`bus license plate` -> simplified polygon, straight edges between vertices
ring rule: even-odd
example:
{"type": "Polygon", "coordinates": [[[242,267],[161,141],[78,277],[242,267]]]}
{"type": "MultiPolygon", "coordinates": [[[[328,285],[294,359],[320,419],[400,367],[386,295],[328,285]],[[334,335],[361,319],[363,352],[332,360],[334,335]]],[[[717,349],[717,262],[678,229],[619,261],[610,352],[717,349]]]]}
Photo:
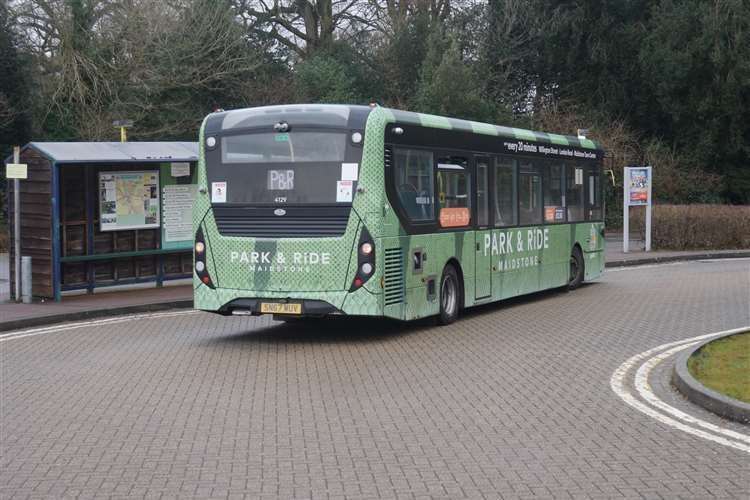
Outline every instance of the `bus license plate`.
{"type": "Polygon", "coordinates": [[[285,314],[301,314],[301,303],[261,303],[260,313],[285,314]]]}

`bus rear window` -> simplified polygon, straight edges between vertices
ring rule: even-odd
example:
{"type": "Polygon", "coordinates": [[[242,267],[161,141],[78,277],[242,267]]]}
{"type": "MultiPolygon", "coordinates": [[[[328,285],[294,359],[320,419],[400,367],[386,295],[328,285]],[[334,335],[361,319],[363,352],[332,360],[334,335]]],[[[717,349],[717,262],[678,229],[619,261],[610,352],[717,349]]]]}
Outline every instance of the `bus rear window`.
{"type": "Polygon", "coordinates": [[[303,131],[299,132],[275,133],[260,133],[237,135],[223,137],[221,148],[222,163],[285,163],[308,162],[343,162],[345,157],[347,135],[341,132],[314,132],[303,131]]]}
{"type": "Polygon", "coordinates": [[[262,132],[222,136],[220,142],[220,147],[206,153],[206,170],[208,183],[225,187],[225,196],[212,198],[212,203],[242,204],[328,204],[332,205],[351,204],[356,192],[362,151],[361,147],[349,143],[347,130],[309,130],[293,130],[284,133],[262,132]]]}

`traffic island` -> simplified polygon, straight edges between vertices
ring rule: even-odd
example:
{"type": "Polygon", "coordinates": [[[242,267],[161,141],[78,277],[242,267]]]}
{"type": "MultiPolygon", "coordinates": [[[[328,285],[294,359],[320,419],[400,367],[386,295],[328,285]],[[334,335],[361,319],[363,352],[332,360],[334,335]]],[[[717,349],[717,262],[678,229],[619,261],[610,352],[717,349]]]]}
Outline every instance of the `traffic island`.
{"type": "Polygon", "coordinates": [[[702,343],[693,348],[682,353],[677,359],[672,376],[672,383],[687,399],[723,417],[750,425],[750,331],[747,332],[728,334],[702,343]]]}

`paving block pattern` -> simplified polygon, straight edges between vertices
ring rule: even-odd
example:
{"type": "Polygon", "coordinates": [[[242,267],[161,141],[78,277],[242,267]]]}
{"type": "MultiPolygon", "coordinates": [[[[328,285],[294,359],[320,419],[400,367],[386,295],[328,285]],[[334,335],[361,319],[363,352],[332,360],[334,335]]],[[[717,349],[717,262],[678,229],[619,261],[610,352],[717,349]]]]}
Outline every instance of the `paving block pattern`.
{"type": "MultiPolygon", "coordinates": [[[[279,323],[266,318],[228,318],[195,312],[15,339],[0,343],[0,498],[74,497],[225,498],[616,498],[748,498],[750,494],[750,455],[665,426],[624,404],[609,388],[610,375],[628,357],[663,343],[750,324],[750,266],[746,260],[690,263],[607,272],[601,280],[570,293],[550,292],[475,309],[450,327],[356,319],[279,323]]],[[[672,398],[668,384],[654,389],[672,398]]]]}

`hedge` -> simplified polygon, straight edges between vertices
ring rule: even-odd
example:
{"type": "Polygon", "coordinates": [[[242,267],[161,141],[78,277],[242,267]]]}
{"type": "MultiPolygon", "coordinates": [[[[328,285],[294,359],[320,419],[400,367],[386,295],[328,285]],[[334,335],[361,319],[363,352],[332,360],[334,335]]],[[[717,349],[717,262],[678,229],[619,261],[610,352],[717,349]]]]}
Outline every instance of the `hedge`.
{"type": "MultiPolygon", "coordinates": [[[[750,206],[742,205],[694,204],[696,205],[654,205],[652,211],[652,249],[657,250],[693,250],[746,249],[750,248],[750,206]]],[[[632,230],[640,235],[644,235],[645,208],[631,209],[632,230]]]]}

